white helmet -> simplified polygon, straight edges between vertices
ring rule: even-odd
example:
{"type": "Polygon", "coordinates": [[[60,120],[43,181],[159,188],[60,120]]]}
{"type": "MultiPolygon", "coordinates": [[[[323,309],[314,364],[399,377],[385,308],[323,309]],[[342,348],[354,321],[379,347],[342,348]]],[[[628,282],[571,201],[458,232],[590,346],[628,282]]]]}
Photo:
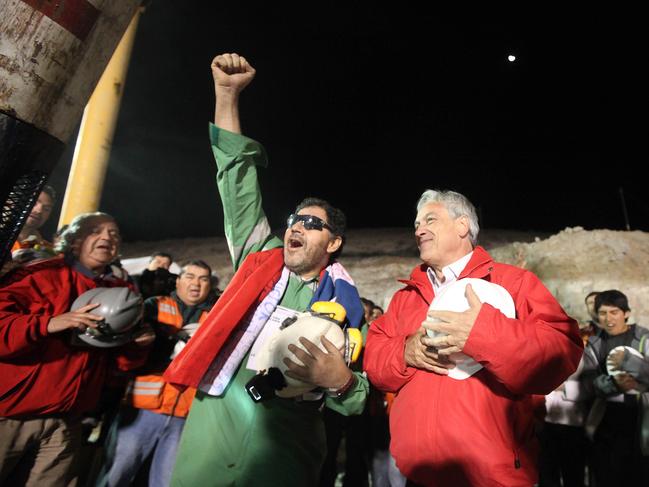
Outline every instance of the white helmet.
{"type": "MultiPolygon", "coordinates": [[[[515,318],[516,314],[514,301],[508,291],[500,285],[482,279],[466,278],[453,282],[434,298],[428,310],[441,310],[459,312],[465,311],[470,307],[465,295],[465,290],[467,283],[471,285],[481,302],[489,304],[496,308],[509,318],[515,318]]],[[[451,354],[450,358],[456,363],[455,367],[449,370],[449,377],[459,380],[464,380],[483,368],[483,366],[462,352],[451,354]]],[[[428,329],[427,334],[432,337],[445,335],[428,329]]]]}
{"type": "Polygon", "coordinates": [[[321,337],[325,337],[339,349],[348,362],[354,360],[360,352],[361,344],[360,333],[351,338],[349,332],[356,329],[343,330],[342,325],[346,316],[346,312],[343,306],[334,302],[322,301],[313,304],[310,311],[298,314],[295,318],[285,321],[279,331],[265,342],[257,357],[256,368],[261,372],[245,385],[247,390],[254,401],[261,401],[268,397],[273,395],[284,398],[296,397],[316,388],[316,386],[287,376],[285,373],[288,369],[283,360],[286,357],[303,366],[301,361],[292,353],[288,349],[288,345],[292,344],[306,351],[305,347],[299,342],[299,337],[305,337],[326,353],[327,351],[321,341],[321,337]]]}

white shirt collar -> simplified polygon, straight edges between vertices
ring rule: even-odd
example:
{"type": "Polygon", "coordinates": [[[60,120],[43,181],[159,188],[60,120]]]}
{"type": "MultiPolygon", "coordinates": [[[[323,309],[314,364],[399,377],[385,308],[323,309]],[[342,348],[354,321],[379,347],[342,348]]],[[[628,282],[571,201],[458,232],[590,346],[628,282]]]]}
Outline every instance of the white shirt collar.
{"type": "Polygon", "coordinates": [[[444,277],[444,282],[440,282],[434,270],[430,266],[427,270],[427,274],[432,285],[436,296],[439,292],[439,291],[457,280],[460,275],[470,260],[473,253],[472,251],[456,261],[444,267],[442,270],[444,277]]]}

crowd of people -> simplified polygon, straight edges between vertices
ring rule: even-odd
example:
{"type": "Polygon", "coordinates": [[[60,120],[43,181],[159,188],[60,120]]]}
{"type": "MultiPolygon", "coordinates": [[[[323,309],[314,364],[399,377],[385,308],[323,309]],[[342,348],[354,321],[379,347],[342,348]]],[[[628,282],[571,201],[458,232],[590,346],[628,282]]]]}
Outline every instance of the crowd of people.
{"type": "Polygon", "coordinates": [[[385,309],[360,296],[353,279],[339,261],[345,242],[345,213],[321,198],[307,197],[296,205],[282,238],[273,235],[263,209],[257,169],[268,165],[262,145],[242,134],[238,98],[256,75],[249,61],[236,54],[222,54],[211,63],[217,105],[210,135],[234,276],[223,292],[217,291],[210,265],[198,258],[182,263],[178,275],[169,272],[173,256],[157,251],[141,276],[130,276],[118,262],[121,237],[117,220],[101,211],[79,215],[48,243],[39,232],[55,204],[56,193],[45,187],[12,250],[13,262],[3,270],[0,285],[0,485],[203,486],[334,486],[340,473],[340,451],[344,443],[343,485],[384,487],[421,486],[582,486],[645,485],[649,479],[649,329],[630,323],[629,299],[618,289],[589,293],[584,300],[591,320],[579,326],[531,271],[496,262],[478,243],[479,226],[474,204],[455,191],[427,190],[417,200],[413,231],[421,260],[385,309]],[[306,332],[278,353],[269,355],[277,336],[307,315],[345,328],[344,346],[306,332]],[[334,301],[344,309],[342,315],[324,311],[320,303],[334,301]],[[353,330],[363,337],[360,358],[354,359],[353,330]]]}

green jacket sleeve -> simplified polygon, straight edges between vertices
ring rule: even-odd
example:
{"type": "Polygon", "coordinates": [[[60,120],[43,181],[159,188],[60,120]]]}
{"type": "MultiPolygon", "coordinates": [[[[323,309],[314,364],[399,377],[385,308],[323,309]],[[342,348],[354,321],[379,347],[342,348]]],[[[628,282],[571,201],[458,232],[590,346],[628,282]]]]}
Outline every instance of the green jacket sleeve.
{"type": "Polygon", "coordinates": [[[235,272],[248,254],[281,246],[283,241],[271,234],[270,226],[262,207],[262,199],[257,174],[257,166],[267,167],[267,159],[265,151],[259,143],[240,134],[233,133],[210,124],[210,139],[217,166],[217,183],[223,207],[225,232],[235,272]]]}
{"type": "Polygon", "coordinates": [[[367,398],[369,394],[369,381],[362,372],[353,372],[356,376],[357,380],[353,389],[352,389],[340,399],[327,396],[325,400],[325,406],[345,416],[356,415],[361,414],[365,406],[367,398]]]}

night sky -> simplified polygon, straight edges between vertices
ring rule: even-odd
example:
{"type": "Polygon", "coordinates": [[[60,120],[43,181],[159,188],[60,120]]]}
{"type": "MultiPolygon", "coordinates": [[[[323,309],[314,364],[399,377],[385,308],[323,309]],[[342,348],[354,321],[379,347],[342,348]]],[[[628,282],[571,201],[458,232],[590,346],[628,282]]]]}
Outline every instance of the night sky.
{"type": "MultiPolygon", "coordinates": [[[[649,230],[649,200],[646,196],[647,179],[636,172],[647,164],[647,43],[638,12],[584,11],[574,16],[558,10],[476,16],[472,19],[398,6],[388,9],[348,7],[280,11],[230,3],[153,1],[141,19],[125,89],[101,209],[116,216],[127,241],[222,235],[222,213],[215,182],[216,172],[208,141],[207,122],[213,118],[213,86],[209,65],[214,55],[224,52],[242,53],[257,70],[257,76],[242,96],[243,133],[263,143],[270,156],[270,167],[260,173],[265,206],[273,228],[279,228],[298,201],[309,194],[327,199],[347,213],[350,228],[411,226],[416,199],[426,187],[454,189],[467,195],[478,206],[482,227],[553,232],[569,227],[624,229],[625,224],[620,195],[622,187],[632,229],[649,230]]],[[[64,190],[76,136],[49,181],[60,191],[64,190]]]]}

